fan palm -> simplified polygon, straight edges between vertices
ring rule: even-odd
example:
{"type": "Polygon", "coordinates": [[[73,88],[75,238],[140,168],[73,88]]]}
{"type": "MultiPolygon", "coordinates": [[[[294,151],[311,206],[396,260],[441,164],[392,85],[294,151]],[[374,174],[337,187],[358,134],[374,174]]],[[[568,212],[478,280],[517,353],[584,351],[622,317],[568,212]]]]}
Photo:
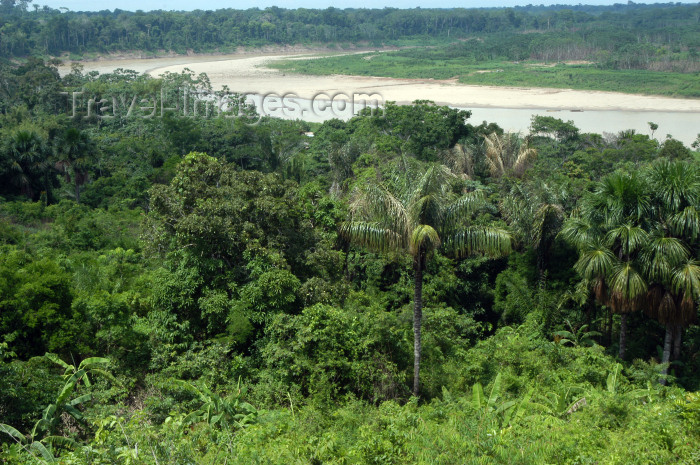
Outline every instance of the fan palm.
{"type": "Polygon", "coordinates": [[[397,252],[408,254],[413,260],[414,282],[414,310],[413,319],[414,341],[414,365],[413,394],[418,397],[420,382],[422,297],[423,273],[426,261],[435,250],[441,249],[458,257],[463,257],[473,254],[500,256],[510,251],[511,237],[505,230],[489,226],[471,224],[472,216],[486,204],[480,191],[458,195],[452,190],[457,178],[443,165],[435,165],[419,176],[408,175],[395,181],[393,189],[381,182],[373,183],[355,191],[350,207],[350,219],[341,226],[341,234],[352,243],[380,253],[397,252]]]}
{"type": "Polygon", "coordinates": [[[579,248],[580,256],[575,268],[580,276],[592,286],[597,301],[610,307],[611,311],[621,315],[619,355],[622,360],[625,356],[628,313],[642,309],[644,302],[643,296],[647,291],[647,284],[638,264],[638,256],[647,238],[643,225],[650,207],[649,197],[642,179],[634,174],[614,173],[600,180],[592,193],[583,199],[581,211],[572,216],[566,223],[562,235],[579,248]]]}
{"type": "Polygon", "coordinates": [[[31,198],[36,192],[37,184],[46,184],[45,176],[48,167],[46,145],[41,135],[33,129],[17,129],[11,133],[5,142],[6,164],[7,162],[6,174],[9,178],[10,183],[19,188],[21,193],[31,198]]]}
{"type": "Polygon", "coordinates": [[[73,182],[75,190],[75,197],[76,203],[80,203],[80,187],[88,181],[88,170],[94,157],[94,148],[92,143],[87,134],[75,128],[69,128],[64,133],[57,147],[57,153],[55,165],[59,172],[63,174],[67,182],[73,182]]]}
{"type": "Polygon", "coordinates": [[[697,209],[700,204],[700,170],[694,165],[678,161],[658,160],[649,170],[646,177],[652,196],[652,204],[651,215],[654,226],[644,252],[641,256],[650,285],[647,301],[647,312],[666,326],[662,363],[668,363],[671,355],[671,344],[673,339],[674,357],[679,355],[682,330],[697,319],[697,303],[700,299],[700,267],[695,260],[699,251],[698,236],[700,229],[700,216],[697,209]]]}

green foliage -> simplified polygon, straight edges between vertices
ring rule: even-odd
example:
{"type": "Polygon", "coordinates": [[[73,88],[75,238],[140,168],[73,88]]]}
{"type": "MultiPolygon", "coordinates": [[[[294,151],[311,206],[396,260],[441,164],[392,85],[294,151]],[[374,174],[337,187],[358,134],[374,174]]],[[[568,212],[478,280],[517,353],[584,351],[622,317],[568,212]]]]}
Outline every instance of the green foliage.
{"type": "Polygon", "coordinates": [[[223,398],[211,390],[205,385],[198,387],[180,380],[174,380],[175,385],[194,394],[202,403],[200,407],[183,418],[174,420],[170,417],[165,420],[179,422],[184,429],[199,422],[204,422],[213,427],[217,427],[227,430],[233,430],[246,427],[256,422],[258,412],[253,406],[241,400],[240,379],[236,392],[228,398],[223,398]]]}
{"type": "Polygon", "coordinates": [[[74,322],[71,307],[72,295],[69,276],[65,269],[49,258],[36,259],[21,251],[10,247],[0,258],[0,274],[3,278],[0,290],[0,330],[5,340],[13,344],[13,348],[23,356],[34,355],[46,350],[64,351],[70,346],[72,338],[80,332],[80,327],[74,322]]]}
{"type": "Polygon", "coordinates": [[[573,346],[591,346],[596,344],[595,340],[592,338],[601,336],[601,333],[596,331],[588,331],[588,325],[583,325],[577,329],[573,327],[571,323],[567,321],[568,330],[560,330],[553,333],[556,342],[560,344],[570,344],[573,346]]]}
{"type": "MultiPolygon", "coordinates": [[[[98,421],[99,428],[88,455],[96,463],[132,463],[136,460],[153,465],[169,460],[215,463],[223,456],[233,457],[234,463],[287,463],[291,460],[309,463],[320,461],[331,463],[450,463],[457,459],[460,463],[553,463],[566,456],[569,463],[646,463],[650,458],[668,463],[692,462],[697,453],[697,432],[693,427],[693,398],[673,389],[666,392],[631,385],[620,366],[594,349],[561,348],[560,355],[576,364],[578,358],[605,360],[603,375],[595,382],[577,388],[571,384],[573,380],[557,376],[571,371],[550,368],[533,377],[526,373],[514,378],[501,372],[493,377],[485,390],[479,383],[466,390],[444,390],[442,397],[422,405],[412,402],[402,405],[390,400],[374,407],[353,399],[330,410],[325,406],[288,404],[288,408],[259,411],[256,422],[243,429],[228,431],[203,422],[184,430],[175,417],[157,428],[138,412],[128,417],[108,417],[98,421]],[[524,383],[521,389],[514,391],[517,379],[524,383]]],[[[527,336],[512,332],[502,332],[494,346],[504,346],[503,354],[519,349],[518,355],[533,361],[542,357],[542,341],[533,341],[527,350],[517,341],[528,340],[527,336]]],[[[61,457],[69,463],[84,463],[86,453],[65,452],[61,457]]],[[[488,359],[489,353],[480,351],[472,356],[488,359]]],[[[209,401],[210,395],[198,389],[209,401]]]]}
{"type": "Polygon", "coordinates": [[[262,273],[240,290],[242,312],[253,322],[259,324],[266,322],[276,313],[289,313],[294,309],[300,285],[300,281],[293,274],[286,270],[270,270],[262,273]]]}
{"type": "Polygon", "coordinates": [[[430,59],[438,69],[456,55],[468,62],[497,58],[519,61],[531,55],[546,61],[595,57],[607,66],[619,68],[659,67],[684,69],[697,57],[694,16],[697,6],[676,4],[658,5],[633,4],[605,6],[577,5],[531,6],[511,8],[469,9],[464,8],[407,10],[395,9],[284,9],[273,7],[263,9],[174,12],[163,15],[158,12],[105,11],[85,17],[80,13],[46,7],[28,13],[28,1],[4,3],[2,16],[6,23],[6,39],[0,48],[0,57],[70,54],[71,58],[90,58],[100,53],[139,49],[148,57],[166,51],[185,54],[188,49],[196,52],[233,51],[238,47],[291,44],[322,44],[330,50],[350,49],[358,45],[377,47],[386,43],[403,46],[451,44],[445,49],[436,51],[406,50],[400,57],[430,59]],[[661,32],[670,27],[676,34],[674,43],[663,40],[661,32]],[[192,24],[212,34],[198,34],[190,31],[187,24],[192,24]],[[488,40],[474,40],[485,36],[488,40]]]}
{"type": "Polygon", "coordinates": [[[113,380],[112,374],[105,370],[109,364],[109,359],[94,357],[83,360],[77,368],[66,363],[55,355],[47,353],[44,357],[65,369],[63,379],[64,383],[55,399],[45,409],[41,417],[34,426],[28,438],[10,425],[0,424],[0,432],[7,434],[16,442],[15,451],[18,447],[36,458],[39,454],[43,460],[49,463],[56,463],[53,451],[46,447],[47,445],[51,448],[80,449],[80,445],[70,437],[55,435],[60,425],[66,425],[64,415],[69,416],[80,425],[85,426],[85,418],[80,408],[82,404],[92,400],[92,393],[87,393],[74,397],[74,393],[82,383],[87,388],[91,387],[89,376],[98,375],[113,380]]]}
{"type": "Polygon", "coordinates": [[[282,401],[288,392],[317,396],[322,401],[331,401],[349,393],[373,401],[396,397],[405,393],[404,379],[408,356],[402,348],[403,332],[391,314],[374,307],[367,308],[362,311],[334,308],[326,305],[319,304],[303,310],[299,316],[280,315],[273,320],[266,330],[268,341],[262,352],[266,370],[261,375],[268,385],[266,396],[282,401]]]}
{"type": "MultiPolygon", "coordinates": [[[[387,105],[385,118],[367,115],[315,125],[264,118],[255,126],[224,118],[83,119],[59,118],[50,93],[83,88],[100,96],[113,87],[121,92],[158,92],[163,84],[210,88],[208,77],[190,72],[155,79],[128,71],[83,75],[78,68],[61,79],[50,64],[33,61],[0,67],[3,113],[0,119],[0,350],[0,459],[4,463],[129,464],[210,463],[697,463],[697,371],[698,236],[698,173],[685,146],[670,138],[662,143],[632,131],[611,135],[583,134],[568,121],[536,117],[527,138],[504,134],[496,123],[466,124],[470,113],[420,101],[411,106],[387,105]],[[623,346],[614,342],[616,333],[627,334],[629,362],[611,357],[623,346]],[[415,354],[421,354],[420,399],[410,397],[416,384],[415,354]]],[[[422,26],[455,32],[464,14],[473,19],[472,30],[529,27],[568,31],[552,42],[546,33],[483,41],[494,61],[507,44],[518,57],[575,50],[578,31],[600,21],[623,22],[622,9],[640,17],[691,11],[695,7],[619,5],[599,19],[586,7],[471,11],[326,10],[320,19],[310,9],[298,23],[331,24],[339,38],[365,17],[364,27],[387,20],[397,38],[415,18],[432,18],[422,26]]],[[[402,50],[400,56],[424,59],[443,52],[447,62],[484,49],[472,40],[447,48],[402,50]]],[[[300,10],[247,11],[251,17],[265,16],[268,38],[275,41],[275,27],[300,10]]],[[[0,53],[7,48],[12,21],[36,18],[22,12],[5,22],[0,53]]],[[[40,11],[51,23],[74,16],[40,11]]],[[[125,24],[149,14],[120,13],[125,24]]],[[[632,57],[626,44],[610,60],[632,57]]]]}

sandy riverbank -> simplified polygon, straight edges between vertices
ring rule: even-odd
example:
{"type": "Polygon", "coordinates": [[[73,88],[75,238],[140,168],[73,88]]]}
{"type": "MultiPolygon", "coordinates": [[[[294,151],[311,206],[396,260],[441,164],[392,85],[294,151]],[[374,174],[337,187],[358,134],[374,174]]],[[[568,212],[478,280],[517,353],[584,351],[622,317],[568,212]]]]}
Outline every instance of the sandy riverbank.
{"type": "Polygon", "coordinates": [[[522,108],[564,110],[607,110],[673,112],[700,112],[700,99],[680,99],[608,92],[561,89],[504,87],[463,85],[456,82],[420,79],[402,79],[337,75],[333,76],[310,76],[285,73],[264,66],[271,61],[308,55],[292,53],[244,54],[214,56],[185,56],[150,59],[107,60],[83,63],[86,72],[96,70],[102,73],[118,68],[131,69],[156,76],[168,71],[178,73],[185,68],[208,75],[215,89],[225,85],[234,91],[259,94],[270,93],[282,94],[293,93],[302,98],[310,99],[322,92],[332,95],[342,92],[346,94],[379,94],[384,101],[395,101],[399,103],[409,103],[417,99],[425,99],[457,107],[508,108],[522,108]]]}

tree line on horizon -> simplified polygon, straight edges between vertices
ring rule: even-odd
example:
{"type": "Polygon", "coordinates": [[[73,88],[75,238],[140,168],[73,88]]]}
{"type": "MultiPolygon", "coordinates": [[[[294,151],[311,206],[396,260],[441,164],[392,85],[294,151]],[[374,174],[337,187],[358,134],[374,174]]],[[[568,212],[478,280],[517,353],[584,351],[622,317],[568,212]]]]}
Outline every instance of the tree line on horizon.
{"type": "MultiPolygon", "coordinates": [[[[225,9],[213,11],[123,11],[75,12],[45,7],[30,9],[29,2],[4,1],[0,10],[0,56],[8,59],[37,55],[43,57],[69,55],[77,58],[85,55],[136,51],[148,53],[232,52],[241,47],[306,44],[334,47],[401,45],[426,45],[430,43],[455,43],[472,38],[486,40],[491,58],[517,60],[549,56],[553,59],[591,59],[608,68],[696,71],[689,63],[697,63],[700,44],[700,6],[673,3],[645,5],[632,3],[609,6],[577,5],[529,6],[512,8],[398,9],[284,9],[276,7],[243,10],[225,9]]],[[[470,47],[479,47],[476,41],[471,41],[470,47]]]]}

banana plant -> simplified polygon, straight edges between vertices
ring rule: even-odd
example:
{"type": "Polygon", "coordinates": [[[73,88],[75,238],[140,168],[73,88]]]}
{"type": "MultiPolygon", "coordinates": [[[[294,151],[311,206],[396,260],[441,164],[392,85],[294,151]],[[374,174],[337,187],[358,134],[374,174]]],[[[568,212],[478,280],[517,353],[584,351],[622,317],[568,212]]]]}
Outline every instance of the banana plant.
{"type": "Polygon", "coordinates": [[[583,388],[575,386],[568,387],[563,387],[559,392],[555,391],[550,391],[543,395],[538,397],[538,401],[530,403],[532,409],[544,413],[558,417],[574,412],[587,404],[587,398],[581,395],[583,388]]]}
{"type": "Polygon", "coordinates": [[[0,424],[0,432],[9,435],[16,443],[18,447],[36,458],[48,463],[55,463],[55,458],[47,446],[74,449],[81,448],[74,440],[66,437],[55,435],[61,421],[61,415],[65,413],[71,416],[80,424],[84,424],[84,415],[79,409],[80,405],[92,399],[92,394],[88,393],[73,397],[82,382],[87,388],[92,385],[89,376],[94,375],[99,375],[114,381],[114,377],[106,370],[109,363],[108,359],[95,357],[84,360],[76,367],[65,362],[54,354],[47,353],[45,357],[65,369],[63,376],[65,382],[54,402],[45,408],[40,419],[36,422],[28,438],[10,425],[0,424]]]}
{"type": "Polygon", "coordinates": [[[0,433],[4,433],[10,436],[15,442],[15,447],[22,450],[33,457],[39,462],[50,463],[57,463],[56,459],[53,454],[46,446],[59,447],[76,450],[80,449],[80,445],[72,439],[60,436],[48,436],[38,441],[28,438],[10,425],[0,424],[0,433]]]}
{"type": "Polygon", "coordinates": [[[617,393],[622,365],[618,363],[616,363],[614,368],[609,374],[606,381],[606,385],[607,391],[613,394],[617,393]]]}
{"type": "Polygon", "coordinates": [[[212,426],[218,425],[224,428],[244,428],[253,423],[257,420],[258,411],[254,406],[241,400],[240,380],[234,394],[225,398],[214,392],[205,385],[198,387],[181,380],[172,380],[175,384],[198,397],[202,403],[200,407],[186,416],[182,421],[183,426],[186,426],[202,422],[206,423],[212,426]]]}
{"type": "Polygon", "coordinates": [[[96,357],[85,359],[76,367],[65,362],[54,354],[47,353],[45,357],[65,369],[63,376],[65,382],[55,401],[46,407],[40,419],[36,423],[31,434],[31,438],[36,438],[43,432],[54,434],[61,420],[61,414],[65,412],[72,417],[79,423],[84,423],[84,417],[78,407],[85,402],[92,400],[92,394],[88,393],[76,397],[72,397],[82,382],[87,388],[92,386],[90,375],[99,375],[115,381],[113,376],[105,369],[109,364],[109,359],[96,357]]]}
{"type": "Polygon", "coordinates": [[[588,326],[586,323],[576,330],[568,319],[565,324],[568,326],[568,330],[561,330],[553,333],[555,342],[561,345],[570,344],[575,347],[584,346],[588,347],[596,344],[594,337],[602,336],[600,332],[594,331],[588,331],[588,326]]]}
{"type": "Polygon", "coordinates": [[[535,388],[531,388],[522,399],[498,403],[501,391],[501,374],[499,373],[496,377],[490,391],[488,398],[484,395],[483,386],[478,382],[473,385],[472,392],[472,406],[484,417],[495,417],[498,424],[499,428],[503,429],[514,424],[516,420],[522,416],[530,402],[534,389],[535,388]]]}
{"type": "Polygon", "coordinates": [[[64,381],[69,382],[72,377],[77,377],[79,381],[83,381],[87,387],[91,387],[90,375],[98,375],[106,378],[115,381],[114,377],[106,369],[110,363],[109,359],[98,357],[92,357],[84,360],[76,367],[65,362],[55,354],[51,353],[46,353],[44,357],[65,369],[63,377],[64,381]]]}

